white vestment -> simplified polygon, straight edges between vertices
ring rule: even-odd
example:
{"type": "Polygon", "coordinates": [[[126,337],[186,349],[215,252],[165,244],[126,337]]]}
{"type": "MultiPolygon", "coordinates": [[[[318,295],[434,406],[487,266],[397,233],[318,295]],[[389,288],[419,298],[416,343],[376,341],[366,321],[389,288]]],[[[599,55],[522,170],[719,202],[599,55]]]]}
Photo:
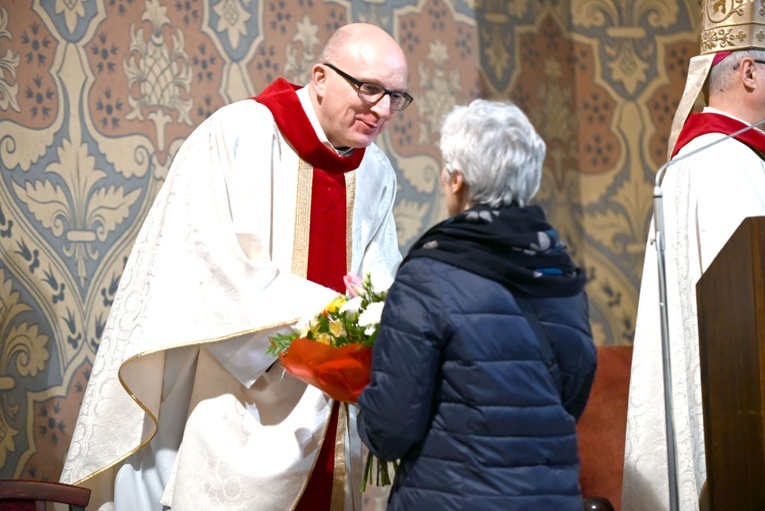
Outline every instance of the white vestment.
{"type": "MultiPolygon", "coordinates": [[[[140,231],[124,271],[98,351],[60,481],[92,488],[91,509],[163,509],[159,501],[175,510],[263,510],[292,509],[303,490],[324,437],[332,402],[324,393],[287,375],[266,351],[270,334],[287,331],[300,318],[318,312],[338,293],[305,279],[310,202],[311,166],[304,163],[282,137],[268,108],[251,99],[221,108],[193,132],[177,154],[165,182],[140,231]]],[[[395,171],[380,148],[369,146],[358,169],[345,174],[352,222],[348,222],[347,258],[351,272],[393,275],[401,259],[392,212],[396,188],[395,171]]],[[[355,430],[355,409],[350,406],[348,422],[341,417],[338,428],[336,457],[348,459],[344,509],[360,509],[361,445],[355,430]]],[[[297,94],[321,142],[328,144],[303,89],[297,94]]]]}
{"type": "MultiPolygon", "coordinates": [[[[706,479],[703,416],[698,347],[696,285],[701,275],[745,218],[765,215],[765,163],[752,149],[732,138],[668,167],[662,185],[666,237],[665,260],[673,409],[676,443],[679,505],[682,511],[698,511],[701,488],[706,479]]],[[[669,481],[666,446],[657,252],[653,243],[654,229],[653,224],[646,249],[638,308],[629,395],[622,502],[622,511],[659,511],[669,509],[669,481]]],[[[678,153],[678,158],[723,137],[719,134],[705,134],[693,140],[678,153]]],[[[708,107],[705,112],[723,113],[708,107]]]]}

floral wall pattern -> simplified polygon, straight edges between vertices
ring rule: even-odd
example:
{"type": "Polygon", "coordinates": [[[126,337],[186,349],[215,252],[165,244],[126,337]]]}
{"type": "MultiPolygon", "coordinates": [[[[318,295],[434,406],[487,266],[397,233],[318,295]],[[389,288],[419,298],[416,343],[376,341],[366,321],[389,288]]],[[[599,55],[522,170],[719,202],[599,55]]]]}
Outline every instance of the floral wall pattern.
{"type": "Polygon", "coordinates": [[[538,199],[587,273],[593,326],[598,344],[628,344],[632,341],[640,275],[649,221],[654,174],[664,160],[670,123],[684,84],[688,59],[698,53],[699,0],[168,0],[0,0],[0,435],[0,477],[57,480],[108,312],[130,247],[181,143],[200,122],[221,106],[254,95],[278,75],[305,84],[311,66],[328,34],[349,21],[366,21],[388,29],[408,53],[413,106],[395,117],[378,143],[391,156],[399,181],[396,215],[402,251],[445,213],[439,182],[438,129],[442,115],[454,105],[479,97],[512,99],[524,109],[549,145],[542,187],[538,199]]]}

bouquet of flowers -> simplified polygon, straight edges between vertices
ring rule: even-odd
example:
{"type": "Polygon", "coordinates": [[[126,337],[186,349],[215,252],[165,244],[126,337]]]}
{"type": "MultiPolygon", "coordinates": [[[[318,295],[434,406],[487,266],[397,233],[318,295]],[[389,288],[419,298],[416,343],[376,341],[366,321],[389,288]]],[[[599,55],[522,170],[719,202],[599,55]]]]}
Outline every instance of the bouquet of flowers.
{"type": "MultiPolygon", "coordinates": [[[[382,311],[390,282],[381,282],[367,273],[363,279],[351,273],[344,277],[347,294],[337,296],[317,315],[302,319],[295,327],[295,332],[288,334],[278,334],[270,339],[271,345],[266,352],[279,357],[285,370],[292,375],[322,390],[335,400],[345,402],[356,402],[361,392],[369,383],[370,379],[372,347],[375,341],[382,311]]],[[[376,484],[384,486],[391,483],[388,470],[388,462],[377,459],[377,471],[376,484]]],[[[366,461],[361,492],[366,488],[367,481],[371,479],[374,457],[370,452],[366,461]]],[[[393,468],[397,470],[397,462],[393,461],[393,468]]]]}

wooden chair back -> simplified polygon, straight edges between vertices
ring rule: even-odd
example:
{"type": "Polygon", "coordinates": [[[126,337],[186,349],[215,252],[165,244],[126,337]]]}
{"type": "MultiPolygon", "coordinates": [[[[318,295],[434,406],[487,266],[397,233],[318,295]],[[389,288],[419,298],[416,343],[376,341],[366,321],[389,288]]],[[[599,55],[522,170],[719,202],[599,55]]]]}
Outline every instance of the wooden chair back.
{"type": "Polygon", "coordinates": [[[1,479],[0,484],[0,511],[22,510],[39,511],[45,511],[47,503],[57,503],[69,505],[70,511],[85,511],[90,499],[91,490],[86,488],[55,482],[12,479],[1,479]]]}

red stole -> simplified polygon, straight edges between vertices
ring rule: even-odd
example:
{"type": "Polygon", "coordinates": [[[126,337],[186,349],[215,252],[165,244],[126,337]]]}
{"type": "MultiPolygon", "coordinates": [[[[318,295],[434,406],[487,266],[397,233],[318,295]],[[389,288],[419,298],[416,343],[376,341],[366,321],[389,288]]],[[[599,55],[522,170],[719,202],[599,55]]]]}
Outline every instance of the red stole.
{"type": "MultiPolygon", "coordinates": [[[[725,135],[729,135],[748,126],[747,124],[725,115],[710,112],[706,113],[694,113],[689,116],[680,133],[673,151],[672,158],[678,153],[680,149],[699,136],[710,133],[719,133],[725,135]]],[[[733,137],[757,152],[760,157],[765,153],[765,133],[755,128],[733,137]]]]}
{"type": "MultiPolygon", "coordinates": [[[[365,152],[364,148],[354,149],[348,157],[340,156],[319,140],[295,92],[299,87],[279,78],[253,98],[270,110],[281,133],[300,157],[314,167],[313,171],[307,277],[312,281],[343,293],[345,289],[343,278],[347,274],[348,263],[346,259],[347,227],[346,193],[344,173],[356,169],[360,164],[365,152]]],[[[307,486],[294,511],[329,510],[331,506],[335,457],[335,440],[338,422],[338,402],[333,407],[325,437],[307,486]]]]}
{"type": "Polygon", "coordinates": [[[253,98],[268,108],[273,115],[279,130],[301,158],[314,167],[311,199],[311,214],[307,279],[340,292],[346,292],[342,277],[347,273],[348,265],[346,258],[346,196],[344,173],[356,169],[360,164],[365,152],[364,148],[354,149],[349,157],[341,156],[321,142],[315,135],[315,131],[303,109],[299,99],[295,93],[300,87],[279,78],[253,98]]]}

